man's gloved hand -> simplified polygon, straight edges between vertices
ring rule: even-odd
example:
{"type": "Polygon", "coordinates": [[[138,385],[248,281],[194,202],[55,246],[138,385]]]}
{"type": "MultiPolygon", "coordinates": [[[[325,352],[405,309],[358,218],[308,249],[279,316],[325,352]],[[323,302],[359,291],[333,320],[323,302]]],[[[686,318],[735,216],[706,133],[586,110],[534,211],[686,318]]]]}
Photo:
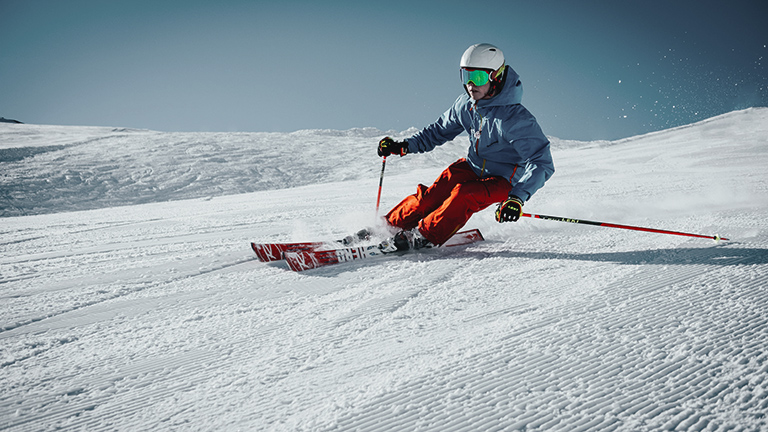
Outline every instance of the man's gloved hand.
{"type": "Polygon", "coordinates": [[[508,199],[501,203],[499,205],[495,213],[495,219],[499,222],[510,222],[508,221],[516,222],[522,215],[523,202],[517,196],[510,196],[508,199]]]}
{"type": "Polygon", "coordinates": [[[408,145],[407,141],[395,141],[389,137],[384,137],[386,138],[381,139],[378,146],[378,155],[383,157],[388,156],[392,154],[396,154],[402,156],[407,154],[408,145]]]}

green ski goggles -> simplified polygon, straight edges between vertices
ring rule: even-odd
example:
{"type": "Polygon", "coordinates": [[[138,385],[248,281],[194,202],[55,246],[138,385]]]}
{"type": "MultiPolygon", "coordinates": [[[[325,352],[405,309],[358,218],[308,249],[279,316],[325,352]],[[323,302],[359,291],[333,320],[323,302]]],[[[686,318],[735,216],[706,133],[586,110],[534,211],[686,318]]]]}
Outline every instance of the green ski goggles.
{"type": "Polygon", "coordinates": [[[482,86],[488,83],[490,79],[490,71],[481,69],[473,69],[461,68],[461,75],[462,81],[464,85],[472,84],[478,87],[482,86]]]}

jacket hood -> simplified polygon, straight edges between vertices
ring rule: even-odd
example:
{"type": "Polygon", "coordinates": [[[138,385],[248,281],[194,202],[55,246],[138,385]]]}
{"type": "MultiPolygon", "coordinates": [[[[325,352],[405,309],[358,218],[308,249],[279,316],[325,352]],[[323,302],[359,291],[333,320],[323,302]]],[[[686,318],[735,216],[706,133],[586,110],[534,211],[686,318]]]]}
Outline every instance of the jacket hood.
{"type": "Polygon", "coordinates": [[[504,82],[501,92],[490,99],[482,99],[477,102],[477,106],[483,107],[500,106],[521,104],[523,92],[522,83],[518,74],[509,66],[507,66],[503,78],[504,82]]]}

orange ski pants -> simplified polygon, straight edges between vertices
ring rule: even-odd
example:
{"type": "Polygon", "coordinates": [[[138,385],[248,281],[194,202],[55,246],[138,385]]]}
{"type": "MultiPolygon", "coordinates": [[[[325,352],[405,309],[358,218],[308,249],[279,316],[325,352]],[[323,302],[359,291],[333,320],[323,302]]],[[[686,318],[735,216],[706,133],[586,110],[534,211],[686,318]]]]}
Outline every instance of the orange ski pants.
{"type": "Polygon", "coordinates": [[[479,178],[463,157],[446,168],[429,188],[422,184],[418,185],[416,193],[407,197],[392,209],[385,217],[390,225],[406,230],[410,230],[416,227],[427,240],[436,245],[442,245],[467,222],[473,214],[486,208],[492,204],[503,201],[507,198],[512,186],[508,181],[500,177],[479,178]]]}

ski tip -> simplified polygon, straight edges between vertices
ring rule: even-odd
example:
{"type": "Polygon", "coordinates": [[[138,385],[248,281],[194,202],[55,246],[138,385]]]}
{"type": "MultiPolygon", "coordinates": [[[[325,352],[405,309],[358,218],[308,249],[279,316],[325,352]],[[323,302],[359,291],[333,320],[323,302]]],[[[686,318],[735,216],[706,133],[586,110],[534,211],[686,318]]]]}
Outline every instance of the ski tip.
{"type": "Polygon", "coordinates": [[[264,262],[264,260],[260,252],[260,250],[259,245],[253,242],[250,243],[252,249],[257,256],[260,261],[264,262]]]}
{"type": "Polygon", "coordinates": [[[253,242],[250,243],[252,249],[257,256],[260,262],[267,262],[266,258],[263,254],[260,245],[253,242]]]}
{"type": "Polygon", "coordinates": [[[299,264],[298,254],[294,252],[284,252],[283,256],[290,269],[296,272],[304,270],[299,264]]]}
{"type": "Polygon", "coordinates": [[[315,259],[314,259],[312,254],[304,251],[291,251],[283,253],[283,256],[290,269],[295,272],[299,272],[316,268],[321,264],[315,259]]]}
{"type": "Polygon", "coordinates": [[[282,259],[282,252],[276,249],[271,247],[267,244],[258,244],[252,242],[251,247],[261,262],[268,262],[277,261],[282,259]]]}

